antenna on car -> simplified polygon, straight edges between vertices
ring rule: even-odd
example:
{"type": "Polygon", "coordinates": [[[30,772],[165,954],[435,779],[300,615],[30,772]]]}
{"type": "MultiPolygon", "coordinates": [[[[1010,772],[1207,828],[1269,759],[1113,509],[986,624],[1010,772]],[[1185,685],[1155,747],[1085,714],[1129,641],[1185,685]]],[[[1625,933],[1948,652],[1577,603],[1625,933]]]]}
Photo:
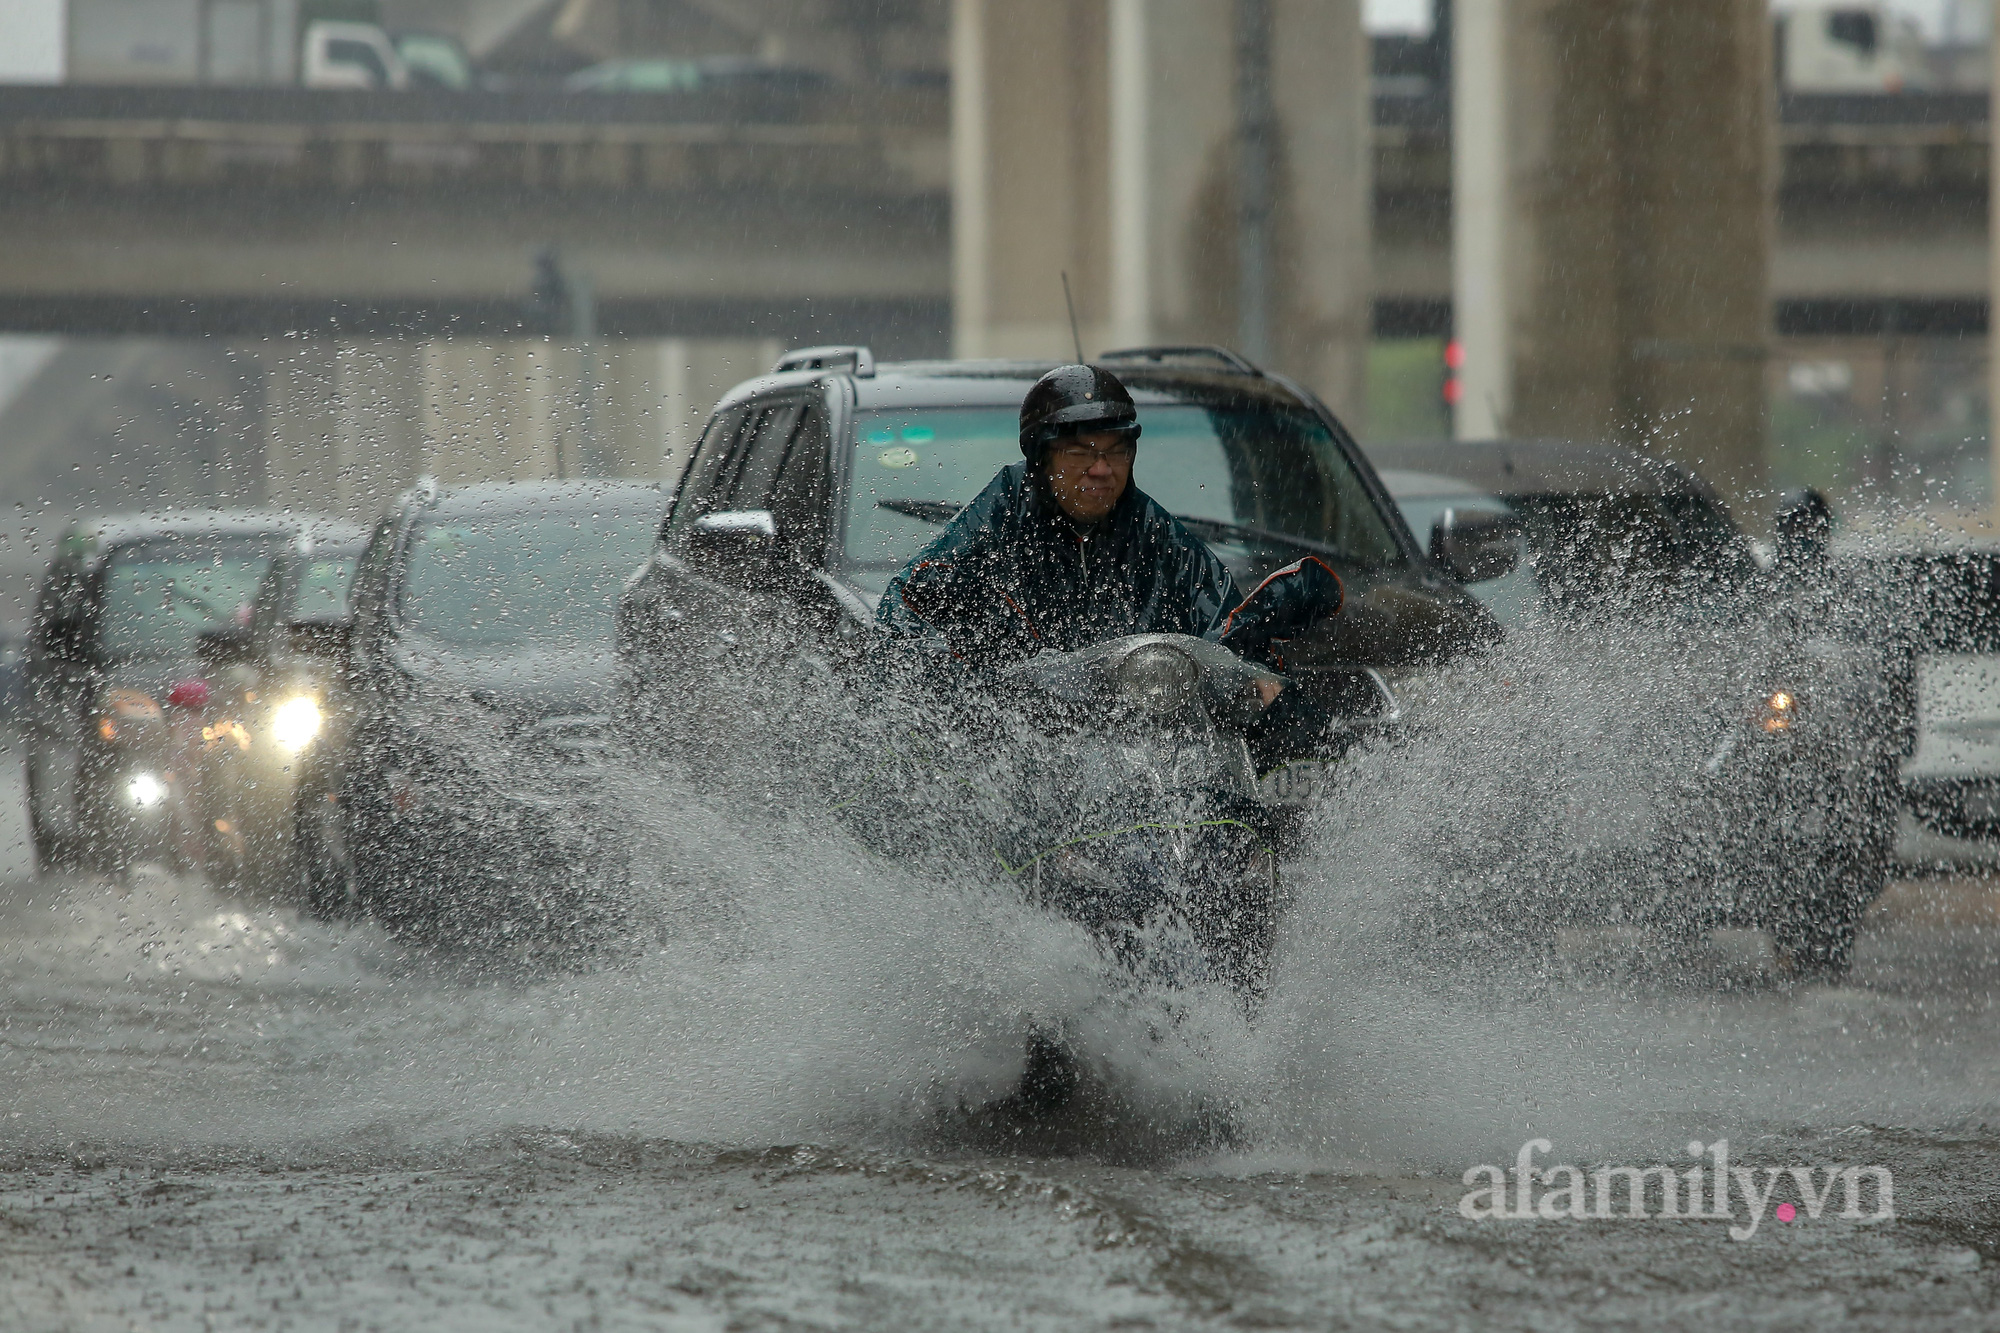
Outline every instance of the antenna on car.
{"type": "Polygon", "coordinates": [[[1063,270],[1061,274],[1066,306],[1071,327],[1077,363],[1081,364],[1085,362],[1067,271],[1063,270]]]}

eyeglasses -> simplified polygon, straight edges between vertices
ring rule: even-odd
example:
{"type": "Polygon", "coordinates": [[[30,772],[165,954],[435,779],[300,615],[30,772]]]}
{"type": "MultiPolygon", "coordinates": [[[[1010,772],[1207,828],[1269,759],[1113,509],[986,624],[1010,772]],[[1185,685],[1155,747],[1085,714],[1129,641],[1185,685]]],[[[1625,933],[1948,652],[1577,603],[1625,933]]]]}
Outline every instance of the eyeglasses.
{"type": "Polygon", "coordinates": [[[1076,439],[1052,443],[1049,448],[1050,456],[1072,464],[1094,464],[1100,460],[1115,462],[1130,462],[1136,457],[1136,442],[1128,438],[1122,438],[1105,448],[1097,448],[1076,439]]]}

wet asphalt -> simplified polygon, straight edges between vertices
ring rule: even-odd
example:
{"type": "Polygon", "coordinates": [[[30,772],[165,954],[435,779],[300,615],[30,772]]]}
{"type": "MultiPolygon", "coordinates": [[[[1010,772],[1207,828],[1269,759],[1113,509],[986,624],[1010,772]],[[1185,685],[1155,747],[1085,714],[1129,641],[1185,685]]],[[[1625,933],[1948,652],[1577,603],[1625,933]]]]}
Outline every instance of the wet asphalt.
{"type": "MultiPolygon", "coordinates": [[[[1899,882],[1871,913],[1852,975],[1839,986],[1787,984],[1758,939],[1725,937],[1671,978],[1648,974],[1642,943],[1612,934],[1566,940],[1569,981],[1537,991],[1500,1027],[1469,998],[1423,1019],[1464,1030],[1417,1032],[1388,1020],[1320,1042],[1295,1030],[1265,1077],[1232,1086],[1244,1109],[1236,1138],[1185,1149],[1122,1142],[1116,1122],[1052,1145],[938,1130],[904,1114],[760,1117],[757,1100],[806,1107],[853,1092],[799,1051],[732,1086],[727,1064],[705,1066],[700,1097],[649,1037],[687,979],[643,973],[616,985],[467,975],[368,926],[302,922],[291,909],[150,871],[114,879],[32,874],[12,749],[0,786],[0,1320],[5,1329],[1920,1328],[2000,1327],[2000,888],[1974,879],[1899,882]],[[1516,1144],[1534,1134],[1551,1139],[1536,1165],[1692,1167],[1683,1138],[1729,1138],[1731,1162],[1776,1185],[1754,1236],[1732,1239],[1749,1205],[1724,1218],[1465,1216],[1469,1171],[1513,1168],[1516,1144]],[[1789,1166],[1820,1180],[1850,1164],[1889,1171],[1894,1204],[1797,1206],[1789,1166]],[[596,1012],[659,1005],[626,1026],[596,1012]],[[1440,1050],[1470,1071],[1460,1083],[1441,1073],[1440,1050]],[[558,1059],[546,1034],[572,1033],[558,1059]]],[[[1417,990],[1375,999],[1408,1017],[1417,990]]]]}

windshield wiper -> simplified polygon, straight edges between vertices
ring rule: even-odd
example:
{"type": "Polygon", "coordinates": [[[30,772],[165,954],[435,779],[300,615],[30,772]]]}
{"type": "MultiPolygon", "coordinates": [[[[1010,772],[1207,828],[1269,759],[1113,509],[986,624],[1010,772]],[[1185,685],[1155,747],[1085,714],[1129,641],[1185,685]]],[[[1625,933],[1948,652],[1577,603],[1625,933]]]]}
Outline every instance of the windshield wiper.
{"type": "Polygon", "coordinates": [[[1272,530],[1213,519],[1177,514],[1175,518],[1184,526],[1204,537],[1220,537],[1272,543],[1345,561],[1349,558],[1337,548],[1327,544],[1272,530]]]}
{"type": "Polygon", "coordinates": [[[899,498],[877,499],[875,507],[917,519],[921,521],[941,525],[947,523],[964,507],[956,502],[933,500],[899,498]]]}

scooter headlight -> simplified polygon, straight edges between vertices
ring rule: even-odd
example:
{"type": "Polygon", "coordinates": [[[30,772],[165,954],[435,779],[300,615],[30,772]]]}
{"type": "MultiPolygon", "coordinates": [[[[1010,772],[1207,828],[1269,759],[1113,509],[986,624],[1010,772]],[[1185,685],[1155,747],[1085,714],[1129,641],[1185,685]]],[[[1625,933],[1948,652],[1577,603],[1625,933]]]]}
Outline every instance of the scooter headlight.
{"type": "Polygon", "coordinates": [[[1116,668],[1116,681],[1124,696],[1151,714],[1163,717],[1178,711],[1192,699],[1199,681],[1199,670],[1193,660],[1175,648],[1156,643],[1141,646],[1126,656],[1116,668]]]}
{"type": "Polygon", "coordinates": [[[301,751],[317,737],[323,726],[323,713],[317,701],[309,695],[299,695],[285,701],[274,710],[270,725],[271,737],[278,746],[289,752],[301,751]]]}
{"type": "Polygon", "coordinates": [[[140,809],[149,809],[162,803],[168,795],[168,788],[160,778],[149,772],[139,772],[131,775],[126,782],[126,794],[132,805],[140,809]]]}
{"type": "Polygon", "coordinates": [[[1759,701],[1756,716],[1756,727],[1765,734],[1777,734],[1790,731],[1799,721],[1800,703],[1797,694],[1785,689],[1778,689],[1772,691],[1759,701]]]}

